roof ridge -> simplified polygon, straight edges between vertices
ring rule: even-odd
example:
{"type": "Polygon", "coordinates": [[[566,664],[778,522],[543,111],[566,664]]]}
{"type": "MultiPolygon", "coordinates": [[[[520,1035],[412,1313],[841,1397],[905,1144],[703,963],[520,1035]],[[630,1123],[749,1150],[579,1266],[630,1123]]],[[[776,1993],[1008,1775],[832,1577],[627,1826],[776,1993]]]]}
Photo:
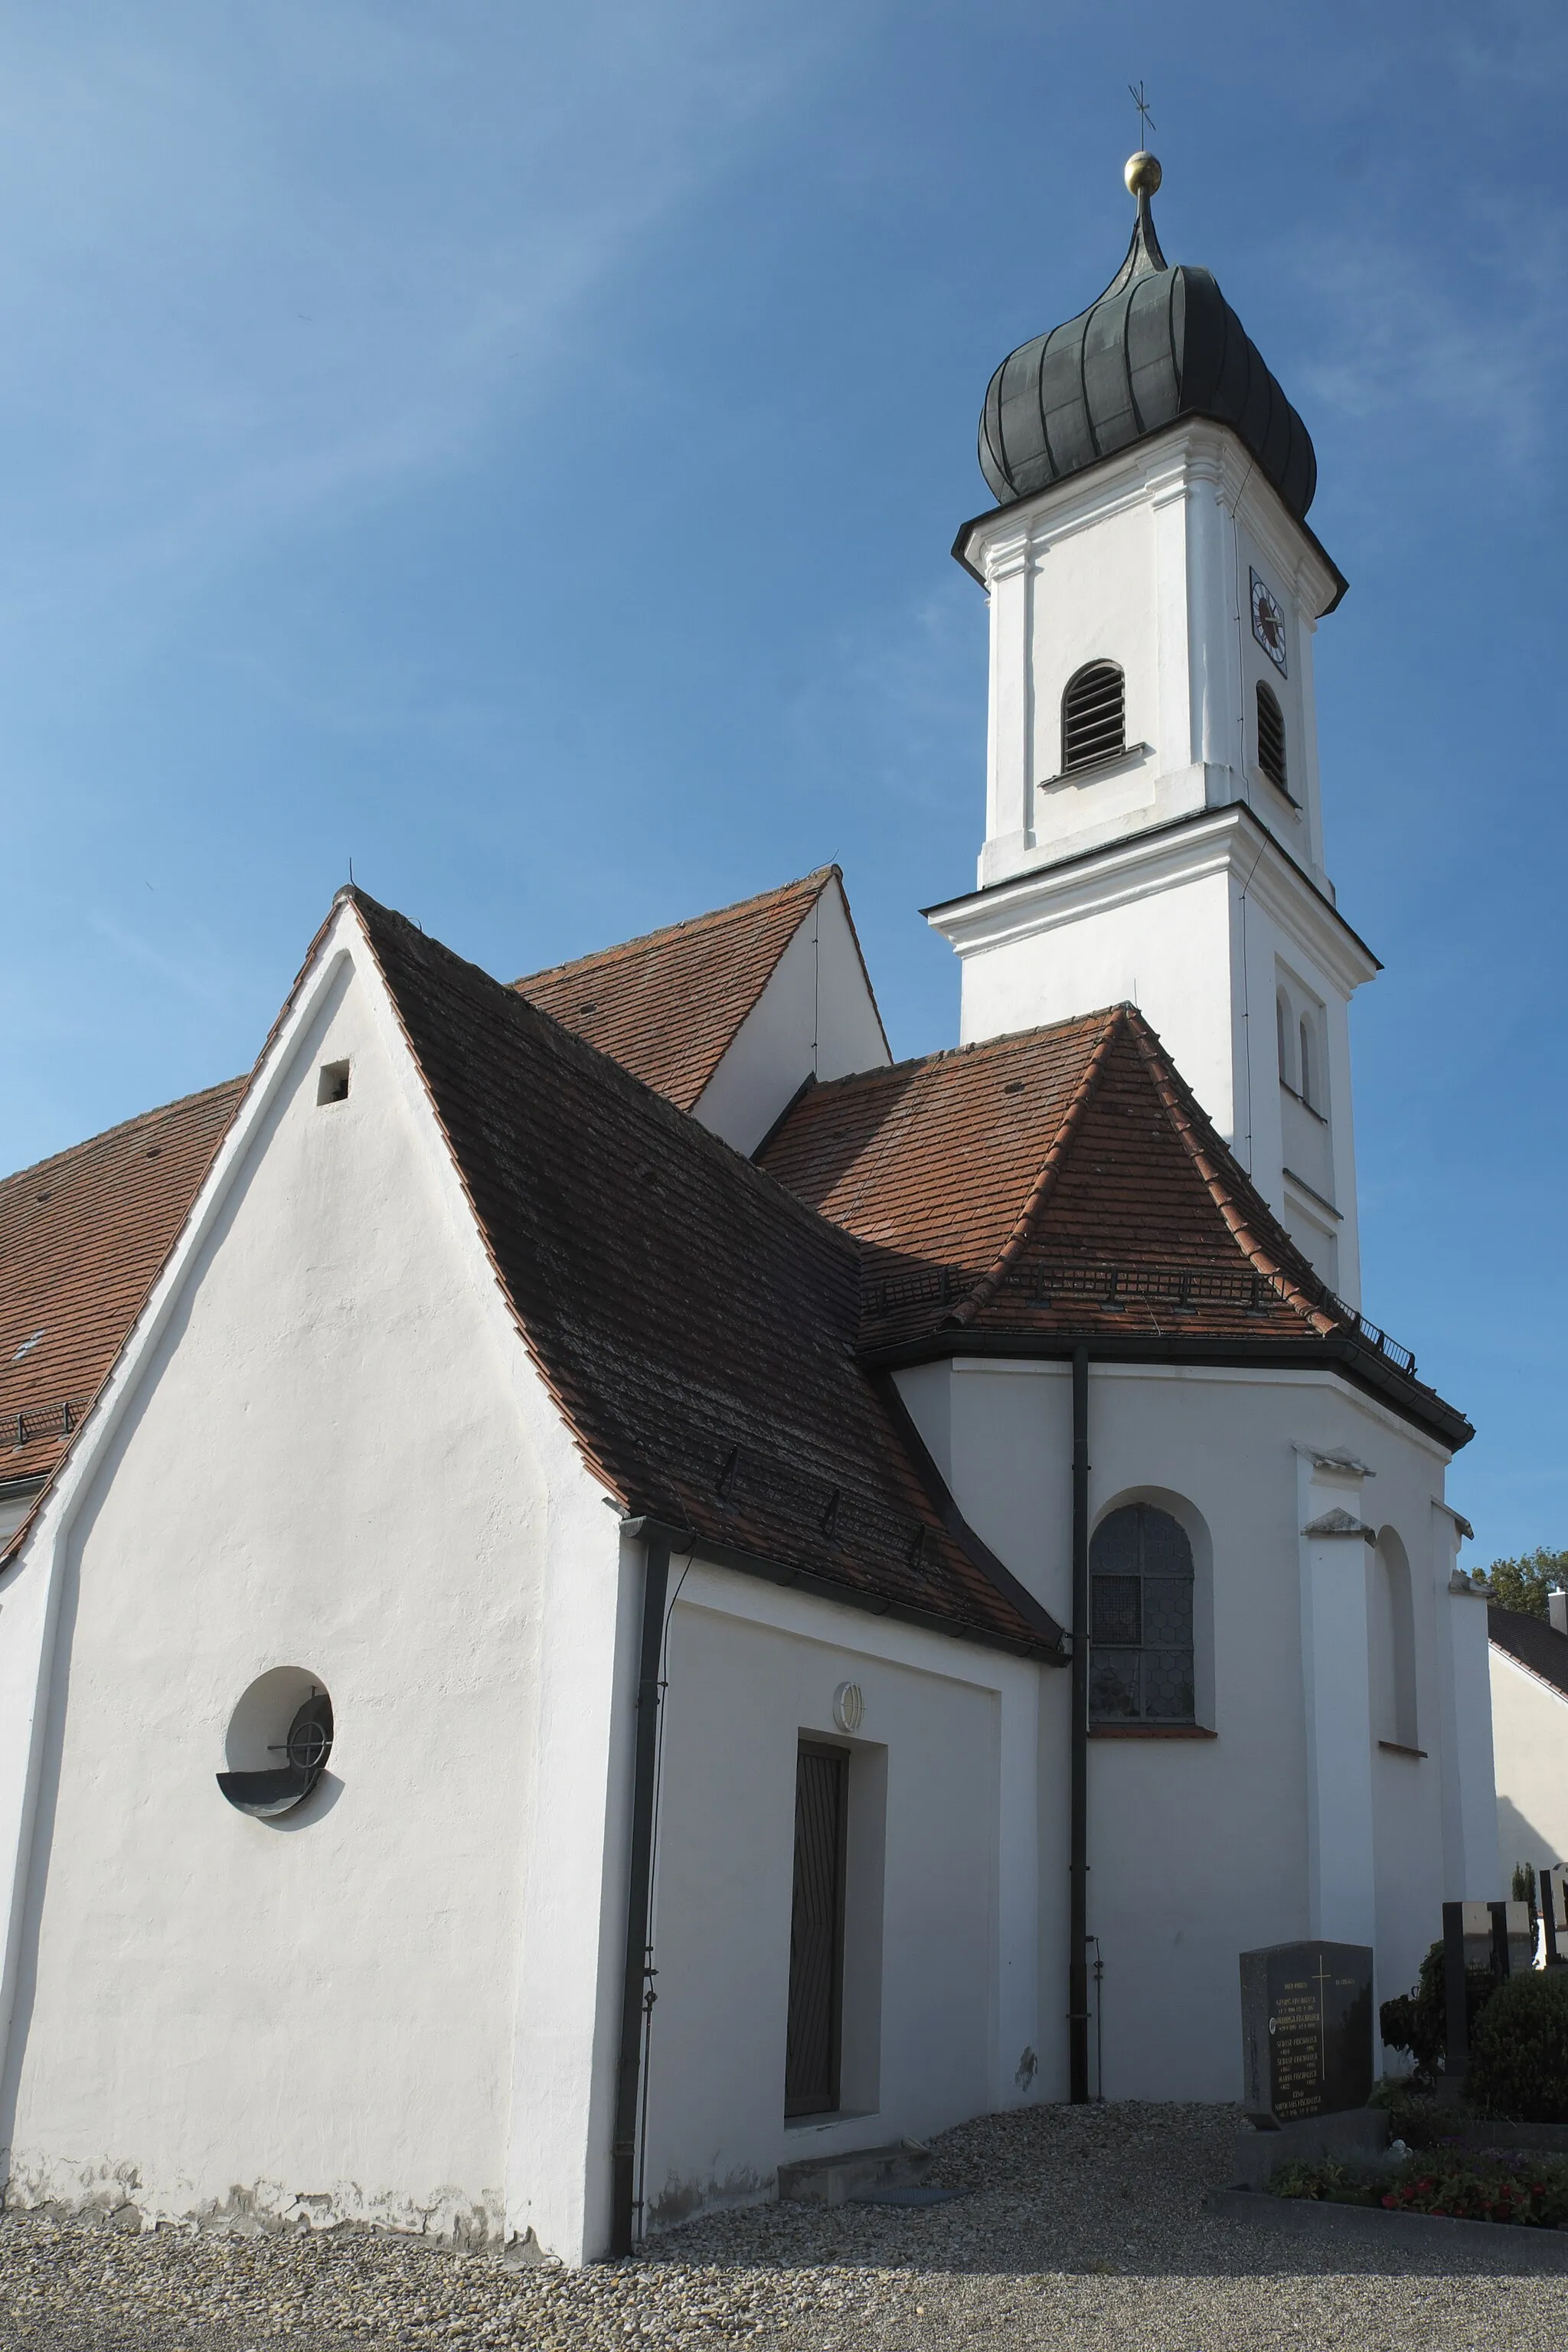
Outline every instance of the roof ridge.
{"type": "Polygon", "coordinates": [[[0,1177],[0,1191],[18,1180],[33,1176],[96,1145],[108,1143],[144,1123],[204,1100],[225,1090],[247,1083],[247,1074],[237,1075],[142,1111],[47,1156],[36,1162],[25,1164],[0,1177]]]}
{"type": "MultiPolygon", "coordinates": [[[[1157,1034],[1134,1007],[1129,1016],[1129,1030],[1152,1079],[1165,1111],[1239,1249],[1282,1298],[1322,1337],[1341,1334],[1344,1324],[1310,1297],[1289,1268],[1275,1257],[1254,1229],[1249,1211],[1238,1201],[1223,1170],[1201,1139],[1197,1124],[1209,1125],[1194,1101],[1183,1099],[1186,1092],[1164,1058],[1157,1034]]],[[[1259,1196],[1254,1195],[1271,1224],[1275,1222],[1259,1196]]],[[[1250,1181],[1237,1165],[1237,1173],[1251,1191],[1250,1181]]],[[[1211,1138],[1223,1153],[1224,1146],[1210,1129],[1211,1138]]]]}
{"type": "Polygon", "coordinates": [[[834,862],[772,889],[752,895],[634,937],[524,974],[511,982],[495,983],[521,991],[525,985],[560,979],[576,970],[655,946],[744,911],[755,909],[813,886],[812,898],[819,897],[831,878],[842,879],[842,869],[834,862]]]}
{"type": "Polygon", "coordinates": [[[1034,1233],[1041,1213],[1058,1181],[1065,1157],[1102,1076],[1110,1050],[1128,1020],[1128,1007],[1118,1004],[1105,1017],[1102,1032],[1068,1104],[1026,1200],[996,1258],[944,1319],[949,1324],[967,1325],[990,1300],[1034,1233]]]}
{"type": "Polygon", "coordinates": [[[688,1147],[718,1158],[722,1164],[746,1171],[744,1181],[762,1187],[835,1246],[859,1255],[860,1244],[854,1235],[811,1206],[773,1175],[618,1060],[508,983],[501,981],[356,886],[353,899],[367,904],[376,915],[401,926],[424,945],[498,992],[501,1003],[512,1009],[504,1016],[539,1024],[552,1052],[584,1056],[585,1065],[605,1084],[633,1091],[639,1103],[684,1139],[688,1147]]]}
{"type": "Polygon", "coordinates": [[[896,1062],[861,1071],[847,1073],[832,1080],[815,1080],[815,1089],[827,1094],[837,1089],[880,1084],[946,1063],[1018,1047],[1045,1037],[1058,1036],[1068,1031],[1106,1022],[1121,1007],[1111,1004],[1083,1013],[939,1048],[896,1062]]]}

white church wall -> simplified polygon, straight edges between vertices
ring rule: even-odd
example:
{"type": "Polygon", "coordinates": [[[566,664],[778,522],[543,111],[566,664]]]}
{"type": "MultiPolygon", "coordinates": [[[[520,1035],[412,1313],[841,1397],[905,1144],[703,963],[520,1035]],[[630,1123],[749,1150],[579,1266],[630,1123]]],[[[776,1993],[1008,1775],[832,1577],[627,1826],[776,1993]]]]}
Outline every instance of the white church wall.
{"type": "Polygon", "coordinates": [[[1109,867],[1056,886],[1048,909],[1031,894],[1016,913],[999,904],[976,912],[974,947],[963,950],[961,1040],[965,1044],[1079,1015],[1125,1001],[1141,1007],[1223,1135],[1234,1133],[1236,1077],[1233,1055],[1229,893],[1223,858],[1194,861],[1185,844],[1172,841],[1110,855],[1109,867]]]}
{"type": "Polygon", "coordinates": [[[1231,434],[1194,418],[1035,496],[980,518],[969,530],[965,553],[988,587],[992,627],[987,827],[976,879],[981,889],[1043,863],[1076,856],[1122,834],[1245,796],[1300,863],[1321,873],[1315,730],[1310,723],[1310,628],[1334,591],[1333,574],[1231,434]],[[1068,782],[1061,777],[1060,714],[1063,690],[1079,667],[1094,659],[1113,660],[1125,674],[1127,757],[1068,782]],[[1297,807],[1263,778],[1255,760],[1255,688],[1259,677],[1274,679],[1286,721],[1289,781],[1297,807]],[[1286,614],[1288,677],[1281,677],[1251,634],[1251,572],[1256,568],[1286,614]]]}
{"type": "Polygon", "coordinates": [[[1493,1748],[1492,1697],[1489,1668],[1485,1587],[1475,1585],[1458,1563],[1461,1538],[1470,1531],[1446,1503],[1436,1499],[1430,1515],[1436,1604],[1433,1627],[1440,1750],[1445,1880],[1448,1899],[1494,1900],[1507,1892],[1494,1878],[1498,1829],[1493,1748]]]}
{"type": "MultiPolygon", "coordinates": [[[[1440,1902],[1455,1892],[1446,1843],[1445,1740],[1469,1739],[1463,1772],[1474,1776],[1475,1725],[1443,1729],[1449,1557],[1440,1538],[1443,1451],[1384,1408],[1326,1372],[1090,1365],[1090,1502],[1094,1525],[1125,1500],[1156,1500],[1189,1527],[1198,1571],[1195,1660],[1200,1737],[1090,1736],[1090,1924],[1105,1965],[1100,2017],[1108,2095],[1230,2098],[1239,2084],[1237,1960],[1239,1950],[1316,1932],[1374,1942],[1383,1990],[1403,1990],[1440,1923],[1440,1902]],[[1308,1544],[1300,1531],[1321,1510],[1348,1502],[1400,1533],[1410,1563],[1418,1725],[1426,1757],[1405,1758],[1377,1749],[1371,1699],[1369,1548],[1360,1537],[1308,1544]],[[1319,1636],[1309,1658],[1303,1623],[1319,1636]]],[[[1068,1366],[963,1360],[900,1374],[900,1388],[975,1528],[1061,1621],[1070,1622],[1070,1407],[1068,1366]]],[[[1042,1840],[1065,1839],[1068,1759],[1064,1675],[1041,1681],[1042,1840]]],[[[1043,2007],[1054,1997],[1066,1957],[1063,1843],[1041,1863],[1043,2007]]]]}
{"type": "Polygon", "coordinates": [[[1568,1700],[1496,1645],[1489,1645],[1495,1768],[1497,1833],[1497,1890],[1508,1893],[1514,1866],[1522,1861],[1536,1868],[1568,1862],[1568,1700]]]}
{"type": "Polygon", "coordinates": [[[698,1563],[683,1577],[669,1624],[659,1807],[654,1958],[658,1971],[648,2058],[646,2197],[656,2229],[708,2205],[771,2196],[781,2163],[937,2131],[967,2116],[1065,2089],[1055,2002],[1041,2015],[1038,1896],[1038,1690],[1067,1677],[999,1654],[698,1563]],[[796,1750],[802,1735],[851,1748],[843,2105],[836,2116],[785,2121],[784,2111],[796,1750]],[[834,1720],[834,1692],[847,1681],[860,1687],[865,1713],[853,1739],[834,1720]]]}
{"type": "MultiPolygon", "coordinates": [[[[1375,967],[1325,906],[1270,858],[1252,859],[1234,877],[1237,985],[1236,1022],[1238,1113],[1233,1148],[1268,1202],[1330,1286],[1352,1306],[1360,1306],[1360,1259],[1349,1010],[1350,997],[1375,967]],[[1305,1020],[1315,1061],[1310,1076],[1310,1108],[1302,1098],[1300,1033],[1305,1020]],[[1283,1004],[1286,1061],[1282,1071],[1279,1049],[1283,1004]]],[[[1176,1054],[1178,1066],[1205,1097],[1176,1054]]]]}
{"type": "Polygon", "coordinates": [[[808,1076],[826,1080],[888,1064],[889,1056],[840,887],[832,880],[805,916],[694,1108],[694,1117],[745,1154],[755,1150],[808,1076]]]}
{"type": "Polygon", "coordinates": [[[1315,736],[1305,723],[1312,692],[1309,650],[1313,628],[1310,596],[1303,597],[1297,579],[1299,536],[1269,490],[1266,490],[1276,528],[1268,530],[1250,496],[1239,501],[1233,531],[1235,575],[1226,604],[1238,616],[1240,704],[1237,723],[1238,748],[1233,758],[1251,805],[1299,863],[1321,881],[1321,803],[1315,736]],[[1279,707],[1285,739],[1287,791],[1283,793],[1263,772],[1258,761],[1257,688],[1267,686],[1279,707]],[[1251,624],[1252,579],[1255,572],[1286,615],[1286,667],[1283,672],[1258,641],[1251,624]]]}
{"type": "Polygon", "coordinates": [[[328,943],[320,993],[301,1009],[205,1191],[205,1229],[165,1282],[104,1406],[110,1435],[41,1520],[10,1583],[41,1595],[55,1568],[61,1611],[6,2077],[12,2198],[132,2204],[146,2221],[230,2207],[271,2221],[354,2218],[493,2239],[506,2229],[513,2106],[552,2100],[548,2141],[509,2183],[559,2252],[584,2252],[600,2158],[593,2145],[601,1952],[618,1932],[604,1828],[604,1774],[620,1769],[607,1729],[623,1581],[619,1536],[518,1344],[383,994],[328,943]],[[216,1787],[230,1710],[255,1675],[286,1662],[321,1678],[337,1722],[329,1771],[300,1810],[268,1822],[234,1811],[216,1787]],[[576,1755],[598,1743],[575,1812],[588,1858],[545,1898],[525,1877],[547,1730],[576,1755]],[[551,1545],[568,1549],[595,1663],[541,1702],[539,1622],[545,1590],[565,1581],[551,1545]],[[318,1066],[348,1060],[348,1098],[318,1103],[318,1066]],[[525,1931],[550,1920],[556,1941],[541,1964],[525,1931]]]}

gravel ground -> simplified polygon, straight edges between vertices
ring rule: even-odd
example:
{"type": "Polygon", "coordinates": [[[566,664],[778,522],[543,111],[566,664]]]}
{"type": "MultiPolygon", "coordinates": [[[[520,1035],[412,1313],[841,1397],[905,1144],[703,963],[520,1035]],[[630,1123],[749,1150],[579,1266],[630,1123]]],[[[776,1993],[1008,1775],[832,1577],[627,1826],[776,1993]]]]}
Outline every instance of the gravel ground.
{"type": "Polygon", "coordinates": [[[379,2352],[379,2347],[518,2347],[520,2352],[666,2352],[666,2347],[809,2347],[812,2352],[924,2352],[924,2347],[1049,2347],[1058,2352],[1256,2352],[1278,2347],[1560,2352],[1568,2342],[1568,2281],[1529,2273],[1529,2232],[1498,2230],[1499,2247],[1391,2255],[1375,2247],[1322,2246],[1205,2213],[1204,2189],[1226,2181],[1237,2116],[1224,2109],[1127,2104],[1090,2110],[1038,2109],[970,2124],[939,2140],[931,2179],[966,2192],[951,2203],[922,2209],[761,2207],[698,2222],[658,2241],[648,2259],[582,2272],[518,2267],[355,2231],[286,2240],[163,2229],[140,2236],[16,2215],[0,2220],[0,2346],[14,2352],[379,2352]]]}

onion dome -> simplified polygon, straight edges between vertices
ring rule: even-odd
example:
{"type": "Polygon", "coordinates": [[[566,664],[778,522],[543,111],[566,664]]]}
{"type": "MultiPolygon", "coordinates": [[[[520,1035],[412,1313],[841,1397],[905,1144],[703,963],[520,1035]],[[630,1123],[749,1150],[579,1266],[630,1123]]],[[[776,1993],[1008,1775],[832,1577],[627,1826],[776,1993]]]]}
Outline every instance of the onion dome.
{"type": "Polygon", "coordinates": [[[1156,158],[1141,151],[1126,165],[1126,184],[1137,200],[1137,217],[1125,261],[1103,294],[1082,314],[1017,349],[998,367],[987,389],[979,432],[980,467],[1000,504],[1009,504],[1066,478],[1189,415],[1210,418],[1235,430],[1296,519],[1304,520],[1316,488],[1316,458],[1309,434],[1207,269],[1167,264],[1154,230],[1150,202],[1163,176],[1156,158]]]}

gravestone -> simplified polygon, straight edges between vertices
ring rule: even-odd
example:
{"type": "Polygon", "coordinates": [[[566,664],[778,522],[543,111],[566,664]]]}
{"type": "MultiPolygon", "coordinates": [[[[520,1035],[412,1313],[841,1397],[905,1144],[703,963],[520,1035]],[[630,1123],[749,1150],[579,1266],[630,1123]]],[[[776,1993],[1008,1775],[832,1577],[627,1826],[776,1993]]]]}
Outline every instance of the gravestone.
{"type": "Polygon", "coordinates": [[[1373,2084],[1372,1948],[1310,1940],[1268,1948],[1240,1955],[1245,2105],[1249,2122],[1268,2131],[1365,2106],[1373,2084]]]}

